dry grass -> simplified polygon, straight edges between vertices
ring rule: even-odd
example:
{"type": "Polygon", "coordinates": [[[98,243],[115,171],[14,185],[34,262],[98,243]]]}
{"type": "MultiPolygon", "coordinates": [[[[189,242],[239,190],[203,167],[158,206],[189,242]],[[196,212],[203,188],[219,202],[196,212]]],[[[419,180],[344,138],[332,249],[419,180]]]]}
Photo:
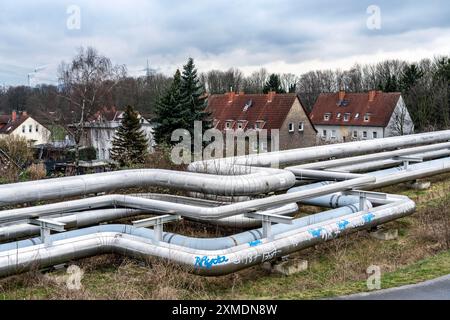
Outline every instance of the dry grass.
{"type": "Polygon", "coordinates": [[[40,180],[46,178],[47,174],[47,172],[44,164],[43,163],[39,163],[37,164],[33,164],[28,167],[26,171],[26,173],[28,176],[29,180],[40,180]]]}

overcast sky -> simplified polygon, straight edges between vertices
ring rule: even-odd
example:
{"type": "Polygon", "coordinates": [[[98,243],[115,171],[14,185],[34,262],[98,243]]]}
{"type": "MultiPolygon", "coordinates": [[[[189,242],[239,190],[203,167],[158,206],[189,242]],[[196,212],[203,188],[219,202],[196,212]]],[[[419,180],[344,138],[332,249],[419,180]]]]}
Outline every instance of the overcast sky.
{"type": "Polygon", "coordinates": [[[0,0],[0,84],[13,85],[27,83],[27,75],[38,67],[39,71],[32,76],[32,83],[56,81],[56,70],[61,61],[69,61],[79,46],[93,46],[119,64],[127,64],[130,75],[142,75],[148,58],[152,67],[170,75],[192,55],[200,70],[240,68],[247,74],[261,67],[265,67],[272,72],[289,72],[299,74],[315,69],[337,68],[346,69],[357,63],[371,63],[389,58],[404,59],[412,61],[436,55],[450,54],[450,5],[447,0],[408,1],[380,0],[301,1],[297,0],[171,0],[167,1],[137,0],[38,0],[0,0]],[[379,20],[377,8],[381,11],[379,20]]]}

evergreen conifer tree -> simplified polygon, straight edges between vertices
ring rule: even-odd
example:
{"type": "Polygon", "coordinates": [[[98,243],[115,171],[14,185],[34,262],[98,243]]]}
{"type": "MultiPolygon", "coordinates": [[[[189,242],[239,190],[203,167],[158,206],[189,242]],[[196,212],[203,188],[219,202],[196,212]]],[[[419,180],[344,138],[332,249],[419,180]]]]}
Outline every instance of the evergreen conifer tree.
{"type": "Polygon", "coordinates": [[[282,86],[280,78],[277,74],[271,74],[268,81],[265,84],[263,92],[267,94],[268,92],[272,91],[277,93],[278,94],[282,93],[286,93],[282,86]]]}
{"type": "Polygon", "coordinates": [[[141,123],[137,112],[135,112],[132,106],[127,106],[125,113],[120,126],[118,129],[116,134],[113,139],[113,147],[111,151],[111,158],[118,161],[121,166],[129,166],[133,164],[143,163],[148,153],[148,140],[145,134],[142,130],[141,123]]]}
{"type": "Polygon", "coordinates": [[[209,119],[210,114],[205,111],[207,104],[207,96],[203,86],[199,80],[193,59],[189,57],[188,63],[183,68],[183,72],[181,78],[181,86],[180,90],[181,96],[181,107],[183,110],[183,117],[186,121],[186,125],[185,129],[189,130],[193,137],[194,121],[203,121],[203,131],[211,128],[211,122],[209,119]]]}
{"type": "Polygon", "coordinates": [[[155,110],[156,118],[153,120],[158,124],[155,130],[155,139],[158,144],[164,144],[168,145],[172,144],[171,139],[172,132],[177,129],[184,128],[186,127],[187,123],[183,116],[184,113],[182,108],[180,91],[181,85],[181,74],[179,70],[177,70],[174,76],[173,82],[167,91],[157,103],[155,110]]]}

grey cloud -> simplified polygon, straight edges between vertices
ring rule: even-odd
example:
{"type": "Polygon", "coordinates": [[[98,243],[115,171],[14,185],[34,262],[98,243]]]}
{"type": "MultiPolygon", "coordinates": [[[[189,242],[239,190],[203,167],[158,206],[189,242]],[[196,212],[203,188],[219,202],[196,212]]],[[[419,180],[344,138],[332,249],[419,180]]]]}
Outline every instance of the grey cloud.
{"type": "Polygon", "coordinates": [[[288,64],[303,63],[316,59],[332,60],[370,54],[379,51],[388,51],[425,47],[433,41],[433,34],[425,30],[439,29],[442,35],[450,37],[450,7],[446,1],[433,1],[343,0],[339,1],[257,0],[240,1],[236,0],[221,1],[195,0],[150,1],[140,0],[130,1],[120,0],[112,1],[64,0],[22,1],[2,0],[0,7],[0,82],[15,84],[20,82],[25,83],[26,75],[20,80],[20,74],[41,64],[50,64],[46,76],[55,77],[56,67],[62,60],[68,60],[79,46],[93,45],[116,62],[129,65],[130,69],[144,65],[147,58],[169,72],[184,63],[187,57],[192,55],[199,60],[206,59],[208,63],[221,68],[236,66],[245,68],[263,65],[276,61],[282,61],[288,64]],[[70,4],[79,5],[82,11],[82,30],[68,31],[65,26],[67,17],[66,10],[70,4]],[[366,29],[367,7],[374,4],[382,9],[382,29],[374,31],[366,29]]]}

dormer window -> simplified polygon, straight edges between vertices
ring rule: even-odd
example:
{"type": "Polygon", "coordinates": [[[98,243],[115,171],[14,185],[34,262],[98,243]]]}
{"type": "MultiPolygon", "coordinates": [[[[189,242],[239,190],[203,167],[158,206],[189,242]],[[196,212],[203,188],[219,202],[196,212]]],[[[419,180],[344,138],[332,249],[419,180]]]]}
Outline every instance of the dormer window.
{"type": "Polygon", "coordinates": [[[254,128],[258,130],[263,128],[264,122],[265,121],[258,121],[256,122],[255,123],[254,128]]]}
{"type": "Polygon", "coordinates": [[[232,121],[227,121],[225,124],[225,128],[227,129],[231,129],[232,127],[232,121]]]}
{"type": "Polygon", "coordinates": [[[238,122],[237,127],[239,129],[243,129],[244,125],[244,123],[242,122],[238,122]]]}
{"type": "Polygon", "coordinates": [[[344,113],[344,118],[342,119],[346,122],[348,122],[350,118],[350,114],[346,113],[345,115],[344,113]]]}
{"type": "Polygon", "coordinates": [[[324,121],[329,121],[331,116],[331,115],[332,114],[328,113],[324,115],[324,121]]]}
{"type": "Polygon", "coordinates": [[[369,122],[370,120],[370,114],[365,114],[364,118],[364,122],[369,122]]]}

